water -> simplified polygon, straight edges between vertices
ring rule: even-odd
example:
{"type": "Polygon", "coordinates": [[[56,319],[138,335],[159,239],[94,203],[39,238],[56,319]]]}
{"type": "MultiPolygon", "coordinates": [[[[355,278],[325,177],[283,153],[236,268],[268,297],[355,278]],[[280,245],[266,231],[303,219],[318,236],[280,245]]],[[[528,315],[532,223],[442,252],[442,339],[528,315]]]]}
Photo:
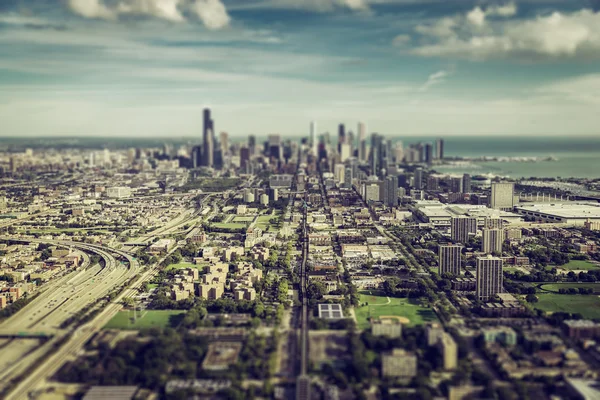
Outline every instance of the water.
{"type": "MultiPolygon", "coordinates": [[[[434,167],[437,171],[450,173],[491,174],[515,178],[548,177],[600,178],[600,135],[596,137],[451,137],[445,138],[445,156],[450,157],[456,156],[471,157],[487,156],[502,157],[555,157],[558,161],[522,162],[478,162],[466,167],[434,167]]],[[[421,141],[425,142],[436,140],[432,138],[399,138],[405,145],[421,141]]]]}

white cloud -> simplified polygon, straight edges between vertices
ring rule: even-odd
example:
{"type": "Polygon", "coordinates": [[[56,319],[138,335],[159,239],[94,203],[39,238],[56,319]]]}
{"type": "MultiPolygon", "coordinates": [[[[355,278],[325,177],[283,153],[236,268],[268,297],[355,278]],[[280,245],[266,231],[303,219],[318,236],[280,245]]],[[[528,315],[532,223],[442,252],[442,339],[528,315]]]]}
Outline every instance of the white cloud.
{"type": "Polygon", "coordinates": [[[282,9],[305,10],[324,13],[334,11],[338,9],[347,9],[355,11],[368,11],[370,0],[263,0],[256,2],[245,2],[232,7],[237,10],[252,9],[282,9]]]}
{"type": "Polygon", "coordinates": [[[466,15],[467,21],[476,26],[483,26],[485,23],[486,14],[480,7],[476,7],[466,15]]]}
{"type": "MultiPolygon", "coordinates": [[[[563,58],[600,58],[600,14],[586,9],[568,14],[556,12],[550,15],[540,16],[530,20],[499,21],[487,24],[485,32],[476,27],[466,30],[460,22],[463,16],[442,19],[432,24],[416,27],[416,32],[426,37],[424,43],[412,50],[415,54],[428,57],[450,57],[477,60],[504,58],[516,58],[528,61],[563,58]]],[[[509,11],[504,10],[505,15],[509,11]]]]}
{"type": "Polygon", "coordinates": [[[146,15],[174,22],[181,22],[185,20],[179,8],[181,4],[181,0],[125,0],[118,4],[117,10],[119,13],[126,14],[146,15]]]}
{"type": "Polygon", "coordinates": [[[591,105],[600,106],[600,74],[589,74],[585,75],[566,79],[544,85],[536,89],[535,93],[548,98],[570,102],[587,104],[591,105]]]}
{"type": "Polygon", "coordinates": [[[513,2],[502,5],[492,5],[486,9],[486,15],[492,16],[507,17],[511,17],[517,14],[517,8],[516,3],[513,2]]]}
{"type": "Polygon", "coordinates": [[[393,45],[396,46],[403,46],[407,44],[411,41],[411,39],[410,35],[404,34],[400,34],[402,35],[397,35],[393,40],[393,45]]]}
{"type": "Polygon", "coordinates": [[[224,5],[220,0],[196,0],[191,7],[192,11],[197,15],[207,28],[212,29],[219,29],[228,25],[230,21],[230,18],[224,5]]]}
{"type": "Polygon", "coordinates": [[[443,70],[441,70],[437,72],[430,75],[425,83],[419,88],[419,92],[426,92],[432,87],[439,84],[444,82],[448,76],[452,75],[449,71],[443,70]]]}
{"type": "Polygon", "coordinates": [[[71,10],[75,13],[86,18],[95,18],[111,20],[115,18],[116,14],[115,10],[110,9],[104,4],[102,0],[69,0],[68,4],[71,10]]]}
{"type": "Polygon", "coordinates": [[[113,20],[124,14],[147,16],[174,22],[181,22],[185,21],[184,12],[188,11],[197,16],[204,25],[209,29],[214,30],[222,28],[228,25],[230,21],[230,17],[225,6],[221,0],[121,0],[116,6],[112,7],[107,6],[103,0],[69,0],[68,6],[74,13],[87,18],[96,18],[109,20],[113,20]]]}

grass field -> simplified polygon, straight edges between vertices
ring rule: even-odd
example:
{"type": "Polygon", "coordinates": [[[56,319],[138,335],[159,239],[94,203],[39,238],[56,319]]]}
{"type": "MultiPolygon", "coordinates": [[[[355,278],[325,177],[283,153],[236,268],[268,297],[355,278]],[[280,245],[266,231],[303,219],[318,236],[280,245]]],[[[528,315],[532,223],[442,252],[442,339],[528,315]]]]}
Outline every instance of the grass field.
{"type": "Polygon", "coordinates": [[[590,262],[582,260],[572,260],[566,264],[559,267],[557,268],[561,268],[567,270],[592,270],[599,269],[600,267],[590,262]]]}
{"type": "Polygon", "coordinates": [[[361,292],[360,297],[360,304],[368,303],[368,306],[358,307],[355,310],[357,321],[357,325],[359,329],[365,329],[370,326],[368,317],[376,318],[380,316],[393,316],[404,317],[410,321],[407,325],[412,326],[419,325],[431,321],[436,321],[437,317],[432,309],[423,307],[411,299],[403,298],[389,298],[383,296],[371,295],[367,292],[361,292]]]}
{"type": "Polygon", "coordinates": [[[278,218],[278,214],[274,214],[276,215],[267,215],[259,216],[257,220],[256,226],[264,231],[275,231],[278,229],[275,225],[271,225],[269,221],[269,220],[274,218],[276,219],[278,218]]]}
{"type": "Polygon", "coordinates": [[[600,293],[600,283],[556,283],[554,284],[543,284],[540,288],[544,290],[558,293],[560,288],[566,289],[573,288],[592,288],[594,291],[594,293],[600,293]]]}
{"type": "Polygon", "coordinates": [[[185,315],[185,311],[179,310],[146,310],[142,311],[137,311],[138,318],[133,323],[134,311],[120,311],[102,328],[107,329],[136,330],[145,329],[155,327],[176,327],[185,315]]]}
{"type": "Polygon", "coordinates": [[[231,229],[242,229],[246,228],[247,225],[244,223],[213,223],[210,225],[216,228],[231,229]]]}
{"type": "Polygon", "coordinates": [[[232,221],[233,223],[237,223],[252,222],[253,221],[255,217],[247,216],[235,216],[232,221]]]}
{"type": "Polygon", "coordinates": [[[560,312],[579,313],[585,318],[600,318],[600,298],[596,295],[565,295],[550,293],[537,294],[539,301],[532,306],[547,312],[560,312]]]}
{"type": "Polygon", "coordinates": [[[166,271],[180,269],[194,268],[198,268],[199,266],[195,264],[189,263],[180,263],[176,264],[171,264],[165,269],[166,271]]]}

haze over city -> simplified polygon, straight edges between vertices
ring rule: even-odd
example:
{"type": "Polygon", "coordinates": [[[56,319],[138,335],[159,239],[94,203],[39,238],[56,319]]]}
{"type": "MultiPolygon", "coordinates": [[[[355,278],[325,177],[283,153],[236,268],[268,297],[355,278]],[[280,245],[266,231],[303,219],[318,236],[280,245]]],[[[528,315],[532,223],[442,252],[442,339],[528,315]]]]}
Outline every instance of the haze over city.
{"type": "Polygon", "coordinates": [[[598,135],[600,27],[599,1],[592,0],[451,1],[375,0],[92,0],[3,0],[0,4],[0,115],[3,136],[188,136],[197,135],[203,106],[210,106],[219,118],[219,129],[238,137],[254,133],[306,134],[310,120],[318,121],[319,132],[335,132],[338,122],[367,122],[369,130],[391,135],[598,135]]]}

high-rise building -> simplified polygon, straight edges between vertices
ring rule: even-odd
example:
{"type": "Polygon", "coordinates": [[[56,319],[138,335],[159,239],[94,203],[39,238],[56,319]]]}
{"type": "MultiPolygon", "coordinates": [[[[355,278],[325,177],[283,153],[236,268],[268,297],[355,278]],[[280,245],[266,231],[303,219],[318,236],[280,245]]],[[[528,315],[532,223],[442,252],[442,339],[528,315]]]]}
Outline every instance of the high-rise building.
{"type": "Polygon", "coordinates": [[[384,156],[384,148],[383,137],[375,133],[373,133],[371,137],[371,175],[381,176],[381,169],[384,168],[383,162],[384,156]]]}
{"type": "Polygon", "coordinates": [[[462,180],[463,180],[462,187],[463,193],[470,193],[472,192],[471,181],[471,176],[468,174],[464,174],[462,180]]]}
{"type": "Polygon", "coordinates": [[[340,152],[340,159],[343,163],[344,162],[351,156],[351,148],[350,144],[346,143],[342,143],[341,145],[340,152]]]}
{"type": "Polygon", "coordinates": [[[367,157],[366,150],[366,127],[364,123],[360,122],[358,124],[358,128],[357,132],[358,136],[358,157],[360,161],[366,161],[367,157]]]}
{"type": "Polygon", "coordinates": [[[505,210],[512,210],[514,206],[514,183],[510,182],[493,182],[491,186],[490,207],[494,209],[505,210]]]}
{"type": "Polygon", "coordinates": [[[270,157],[275,159],[277,160],[281,160],[283,156],[283,152],[281,146],[281,136],[279,135],[269,135],[268,140],[268,149],[270,157]]]}
{"type": "Polygon", "coordinates": [[[215,155],[214,146],[214,141],[213,143],[214,136],[211,130],[208,131],[207,140],[207,147],[205,150],[205,157],[206,157],[204,161],[205,163],[204,165],[209,167],[213,167],[214,163],[214,153],[215,155]]]}
{"type": "Polygon", "coordinates": [[[250,156],[254,156],[256,151],[256,138],[254,135],[250,135],[248,139],[248,144],[249,152],[250,156]]]}
{"type": "Polygon", "coordinates": [[[442,139],[437,139],[436,142],[435,155],[436,157],[435,158],[440,160],[444,158],[444,140],[442,139]]]}
{"type": "Polygon", "coordinates": [[[504,239],[504,230],[496,228],[484,228],[482,232],[483,236],[482,245],[482,252],[490,254],[494,253],[501,254],[502,252],[502,247],[504,239]]]}
{"type": "Polygon", "coordinates": [[[461,265],[461,256],[462,246],[456,245],[440,245],[438,253],[439,255],[439,265],[438,272],[441,276],[444,273],[450,273],[457,276],[460,275],[461,265]]]}
{"type": "Polygon", "coordinates": [[[433,145],[430,143],[426,143],[424,147],[424,161],[429,164],[431,164],[433,160],[434,156],[433,149],[433,145]]]}
{"type": "Polygon", "coordinates": [[[191,157],[192,161],[192,167],[194,168],[198,168],[202,166],[203,158],[202,159],[203,155],[202,147],[200,146],[194,146],[192,149],[191,157]]]}
{"type": "Polygon", "coordinates": [[[317,140],[316,133],[317,127],[316,122],[312,121],[310,124],[310,147],[312,151],[312,152],[315,156],[317,153],[317,140]]]}
{"type": "Polygon", "coordinates": [[[476,297],[480,300],[485,301],[491,299],[498,293],[502,293],[503,283],[503,271],[502,273],[503,262],[501,258],[489,256],[485,257],[481,257],[477,258],[476,277],[476,297]]]}
{"type": "Polygon", "coordinates": [[[344,176],[344,186],[347,188],[352,188],[352,181],[354,176],[353,172],[353,168],[350,166],[346,166],[344,176]]]}
{"type": "Polygon", "coordinates": [[[414,174],[414,178],[413,187],[418,190],[419,190],[423,189],[423,185],[424,181],[423,176],[423,169],[419,167],[415,170],[414,174]]]}
{"type": "Polygon", "coordinates": [[[484,228],[499,229],[503,228],[504,221],[501,218],[497,217],[486,217],[484,221],[484,228]]]}
{"type": "Polygon", "coordinates": [[[451,217],[451,237],[453,241],[461,243],[468,243],[470,236],[476,234],[477,230],[477,217],[457,216],[459,217],[451,217]]]}
{"type": "Polygon", "coordinates": [[[344,183],[345,181],[345,165],[343,164],[335,164],[334,169],[334,175],[338,186],[344,183]]]}
{"type": "Polygon", "coordinates": [[[445,331],[437,344],[443,359],[443,369],[447,371],[453,370],[457,367],[458,355],[458,348],[456,343],[450,334],[445,331]]]}
{"type": "Polygon", "coordinates": [[[338,149],[337,147],[338,153],[341,153],[341,148],[342,144],[346,143],[346,139],[345,128],[344,124],[339,124],[338,129],[338,149]]]}
{"type": "Polygon", "coordinates": [[[450,191],[453,193],[464,193],[463,190],[463,178],[459,177],[452,177],[450,180],[450,191]]]}
{"type": "Polygon", "coordinates": [[[220,143],[220,147],[222,155],[225,156],[229,153],[229,140],[228,133],[226,132],[221,132],[219,137],[220,143]]]}
{"type": "Polygon", "coordinates": [[[391,175],[386,177],[384,185],[384,202],[387,207],[398,207],[398,181],[397,176],[391,175]]]}
{"type": "Polygon", "coordinates": [[[213,121],[211,118],[211,112],[209,108],[205,108],[203,111],[203,131],[202,154],[202,159],[201,166],[213,166],[209,161],[213,156],[211,152],[215,150],[211,147],[209,149],[209,142],[212,142],[214,146],[213,135],[213,121]]]}
{"type": "Polygon", "coordinates": [[[248,172],[248,170],[250,159],[250,149],[245,146],[240,149],[240,166],[243,172],[248,172]]]}
{"type": "Polygon", "coordinates": [[[400,163],[403,161],[404,157],[404,151],[402,142],[397,142],[394,149],[394,159],[395,163],[400,163]]]}

